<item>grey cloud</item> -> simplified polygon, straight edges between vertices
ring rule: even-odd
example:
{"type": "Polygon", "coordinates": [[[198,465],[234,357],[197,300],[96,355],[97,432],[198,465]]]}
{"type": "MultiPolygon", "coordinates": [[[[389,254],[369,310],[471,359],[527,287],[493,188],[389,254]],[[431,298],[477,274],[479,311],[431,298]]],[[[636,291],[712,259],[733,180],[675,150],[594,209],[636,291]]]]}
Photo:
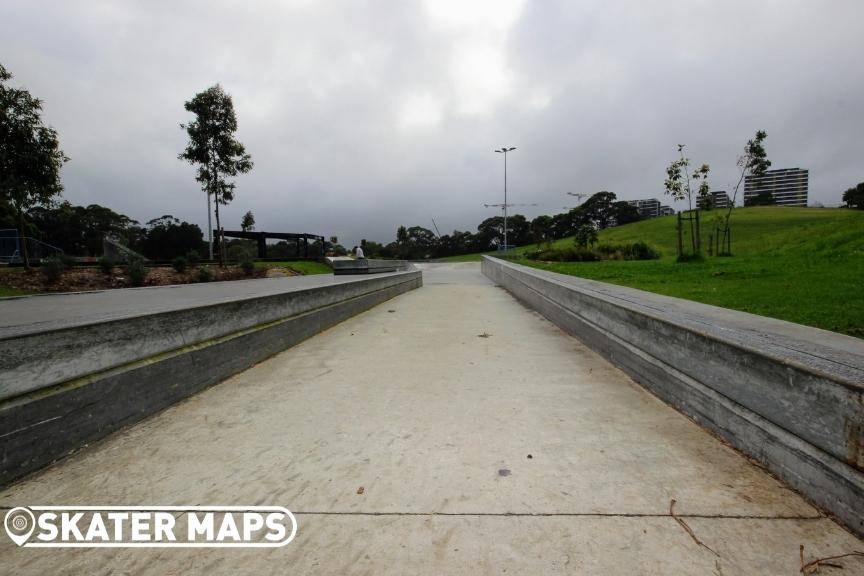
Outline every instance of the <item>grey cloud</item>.
{"type": "Polygon", "coordinates": [[[433,11],[423,2],[364,1],[243,3],[231,2],[34,2],[11,0],[0,5],[0,21],[7,23],[0,44],[2,61],[21,83],[45,100],[45,118],[59,130],[64,149],[72,159],[64,170],[65,196],[74,203],[101,203],[143,221],[167,213],[205,225],[205,199],[193,179],[193,169],[175,158],[185,143],[179,123],[188,120],[182,102],[218,81],[234,96],[240,123],[239,135],[257,163],[252,173],[238,179],[237,200],[226,210],[227,222],[238,222],[243,212],[253,209],[260,228],[337,235],[350,246],[363,237],[388,242],[399,224],[431,226],[433,216],[442,231],[471,228],[495,211],[481,205],[501,201],[502,165],[493,148],[515,144],[510,173],[512,201],[541,204],[524,214],[552,213],[571,203],[565,193],[610,190],[625,198],[661,196],[664,169],[681,141],[694,161],[711,163],[716,190],[735,180],[735,157],[757,128],[768,130],[768,152],[775,165],[811,168],[811,198],[833,206],[845,188],[864,179],[862,148],[864,79],[858,70],[864,42],[858,30],[864,6],[855,1],[671,2],[437,2],[433,11]]]}

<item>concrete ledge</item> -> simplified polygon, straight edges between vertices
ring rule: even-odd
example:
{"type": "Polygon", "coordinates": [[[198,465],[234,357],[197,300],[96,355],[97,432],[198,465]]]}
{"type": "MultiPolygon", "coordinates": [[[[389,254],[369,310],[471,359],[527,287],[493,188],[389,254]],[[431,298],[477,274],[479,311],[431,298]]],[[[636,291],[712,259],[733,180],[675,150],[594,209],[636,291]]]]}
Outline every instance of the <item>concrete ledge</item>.
{"type": "Polygon", "coordinates": [[[864,531],[864,341],[809,327],[593,281],[533,269],[485,256],[481,265],[484,274],[518,298],[613,362],[650,391],[759,461],[778,476],[861,535],[864,531]]]}
{"type": "MultiPolygon", "coordinates": [[[[319,332],[391,298],[422,285],[421,272],[413,271],[313,288],[178,311],[69,328],[41,334],[42,338],[63,350],[75,347],[81,357],[64,369],[63,362],[74,357],[65,354],[43,358],[54,374],[72,374],[71,378],[37,387],[32,380],[14,382],[25,392],[0,402],[0,486],[47,465],[77,448],[147,416],[247,368],[319,332]],[[211,331],[200,329],[201,323],[222,327],[211,331]],[[86,346],[99,347],[99,355],[88,353],[86,346]],[[141,339],[137,354],[131,354],[136,339],[141,339]],[[87,358],[97,370],[87,370],[87,358]],[[160,337],[166,341],[162,346],[154,344],[160,337]]],[[[6,339],[6,350],[14,350],[14,344],[31,347],[39,333],[6,339]]],[[[5,385],[9,372],[0,371],[5,385]]],[[[31,362],[30,370],[39,368],[31,362]]]]}
{"type": "Polygon", "coordinates": [[[372,274],[413,269],[413,265],[402,260],[349,259],[340,259],[331,261],[331,265],[335,275],[372,274]]]}
{"type": "Polygon", "coordinates": [[[0,302],[0,401],[12,397],[156,354],[165,352],[359,296],[406,280],[406,272],[366,278],[335,278],[329,275],[293,278],[283,278],[135,289],[63,295],[47,295],[0,302]]]}

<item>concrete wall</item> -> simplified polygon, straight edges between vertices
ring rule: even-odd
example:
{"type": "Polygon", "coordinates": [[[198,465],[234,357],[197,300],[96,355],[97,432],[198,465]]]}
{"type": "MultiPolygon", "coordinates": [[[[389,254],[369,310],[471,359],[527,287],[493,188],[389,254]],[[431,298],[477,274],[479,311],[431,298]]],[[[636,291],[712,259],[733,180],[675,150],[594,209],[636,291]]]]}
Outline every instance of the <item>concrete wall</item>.
{"type": "Polygon", "coordinates": [[[6,396],[0,404],[0,484],[5,484],[48,464],[75,449],[145,417],[222,380],[329,327],[404,292],[422,286],[421,272],[414,270],[259,297],[245,298],[203,306],[58,329],[23,334],[3,339],[4,363],[0,376],[6,396]]]}
{"type": "Polygon", "coordinates": [[[330,264],[335,275],[371,274],[389,272],[405,269],[411,265],[403,260],[391,260],[369,259],[334,259],[330,260],[330,264]]]}
{"type": "Polygon", "coordinates": [[[809,327],[593,281],[542,271],[484,256],[483,273],[523,302],[600,353],[659,397],[762,463],[771,471],[861,535],[864,530],[864,341],[809,327]]]}

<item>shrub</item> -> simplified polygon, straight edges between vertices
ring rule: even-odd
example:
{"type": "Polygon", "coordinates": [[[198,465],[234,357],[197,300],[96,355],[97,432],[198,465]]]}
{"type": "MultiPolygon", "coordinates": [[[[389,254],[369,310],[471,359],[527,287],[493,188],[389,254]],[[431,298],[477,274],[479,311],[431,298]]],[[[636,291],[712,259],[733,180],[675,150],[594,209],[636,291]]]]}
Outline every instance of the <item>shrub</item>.
{"type": "Polygon", "coordinates": [[[212,273],[208,266],[202,266],[198,268],[197,275],[197,282],[208,282],[212,280],[212,273]]]}
{"type": "Polygon", "coordinates": [[[128,277],[129,284],[133,286],[142,286],[147,278],[148,271],[141,259],[137,258],[133,258],[128,263],[126,267],[126,274],[128,277]]]}
{"type": "Polygon", "coordinates": [[[69,255],[65,254],[60,254],[59,258],[62,262],[64,266],[64,269],[68,269],[76,267],[77,262],[75,258],[69,255]]]}
{"type": "Polygon", "coordinates": [[[625,260],[628,249],[628,245],[620,244],[601,244],[596,247],[597,253],[605,260],[625,260]]]}
{"type": "Polygon", "coordinates": [[[64,261],[58,257],[51,257],[42,261],[41,266],[41,271],[47,282],[52,284],[57,282],[61,277],[63,272],[66,268],[64,261]]]}
{"type": "Polygon", "coordinates": [[[229,247],[227,253],[228,260],[233,261],[242,262],[246,259],[254,259],[254,251],[252,247],[247,244],[236,244],[229,247]]]}
{"type": "Polygon", "coordinates": [[[600,259],[598,254],[589,248],[579,247],[568,248],[547,250],[542,250],[529,253],[525,253],[527,258],[539,260],[564,262],[569,261],[595,261],[600,259]]]}
{"type": "Polygon", "coordinates": [[[568,249],[567,253],[568,261],[596,261],[601,259],[599,254],[594,249],[583,247],[576,247],[568,249]]]}
{"type": "Polygon", "coordinates": [[[185,272],[187,268],[189,263],[186,257],[180,256],[176,256],[172,261],[172,265],[176,272],[181,274],[185,272]]]}
{"type": "Polygon", "coordinates": [[[200,253],[196,250],[191,250],[187,253],[186,257],[189,267],[193,268],[197,266],[201,259],[200,253]]]}
{"type": "Polygon", "coordinates": [[[254,273],[255,268],[255,264],[253,259],[249,257],[245,257],[241,259],[239,264],[243,271],[245,275],[250,276],[254,273]]]}
{"type": "Polygon", "coordinates": [[[111,275],[113,271],[115,265],[113,260],[107,256],[103,256],[98,259],[98,265],[101,272],[105,275],[111,275]]]}
{"type": "Polygon", "coordinates": [[[598,240],[598,233],[594,226],[587,224],[583,224],[576,229],[574,238],[574,242],[577,247],[585,248],[589,246],[593,246],[598,240]]]}
{"type": "Polygon", "coordinates": [[[525,256],[530,259],[547,261],[570,262],[585,262],[603,260],[643,260],[659,258],[659,254],[644,242],[637,242],[632,244],[602,244],[592,248],[577,245],[571,248],[551,249],[526,252],[525,256]]]}
{"type": "Polygon", "coordinates": [[[637,260],[641,260],[660,259],[660,254],[644,242],[639,241],[631,245],[631,251],[632,259],[637,260]]]}
{"type": "Polygon", "coordinates": [[[639,241],[631,244],[601,244],[596,247],[597,252],[601,254],[602,259],[607,260],[643,260],[658,259],[660,254],[644,242],[639,241]]]}

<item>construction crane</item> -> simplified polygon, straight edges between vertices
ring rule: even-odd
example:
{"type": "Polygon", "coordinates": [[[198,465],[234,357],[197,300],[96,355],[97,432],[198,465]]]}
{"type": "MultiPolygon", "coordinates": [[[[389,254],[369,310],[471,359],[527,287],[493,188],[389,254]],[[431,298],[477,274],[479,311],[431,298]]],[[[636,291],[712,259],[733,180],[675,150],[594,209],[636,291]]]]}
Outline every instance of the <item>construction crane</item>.
{"type": "Polygon", "coordinates": [[[538,203],[508,203],[506,204],[500,203],[496,204],[484,204],[484,207],[499,207],[503,210],[506,206],[507,208],[512,207],[538,206],[538,203]]]}
{"type": "Polygon", "coordinates": [[[538,206],[538,203],[495,203],[491,204],[484,204],[484,207],[489,208],[498,208],[502,209],[504,216],[504,249],[507,250],[507,213],[506,209],[512,207],[538,206]]]}

